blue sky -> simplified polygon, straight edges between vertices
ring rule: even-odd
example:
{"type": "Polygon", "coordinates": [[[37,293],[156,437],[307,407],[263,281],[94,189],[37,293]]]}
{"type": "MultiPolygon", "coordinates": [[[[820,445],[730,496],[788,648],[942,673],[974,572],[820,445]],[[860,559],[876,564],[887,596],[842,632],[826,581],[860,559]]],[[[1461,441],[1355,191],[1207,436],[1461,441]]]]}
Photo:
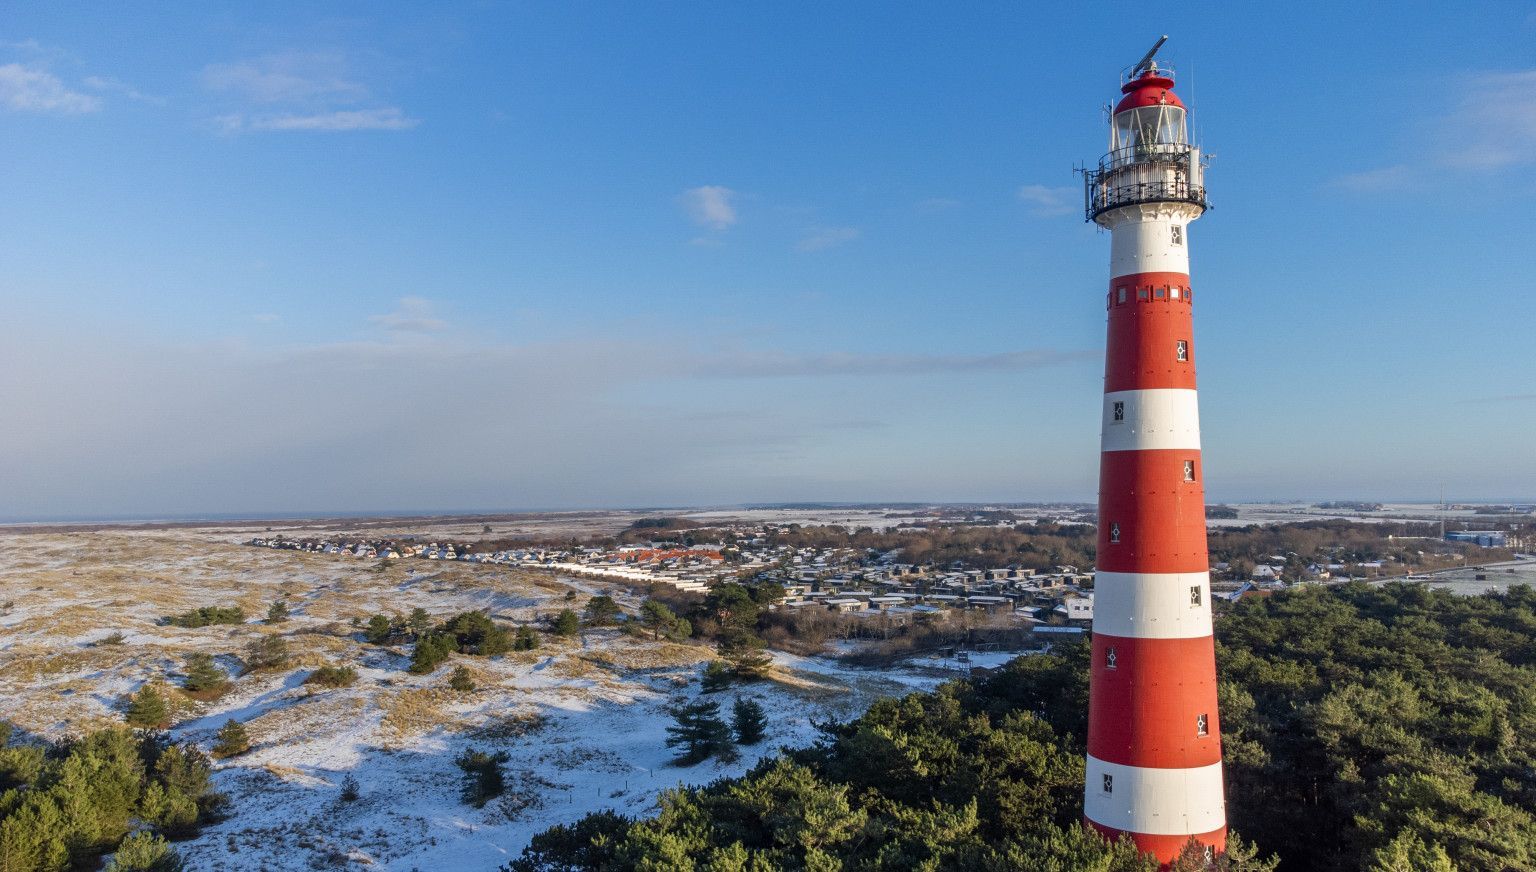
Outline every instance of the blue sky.
{"type": "Polygon", "coordinates": [[[665,505],[791,500],[1090,500],[1095,492],[1108,238],[1083,222],[1073,166],[1099,157],[1118,74],[1161,33],[1212,164],[1212,211],[1191,231],[1207,478],[1212,500],[1294,498],[1536,499],[1536,296],[1530,269],[1536,226],[1536,3],[1285,5],[1283,11],[1218,4],[1056,6],[871,4],[310,4],[8,5],[0,34],[0,287],[1,517],[665,505]]]}

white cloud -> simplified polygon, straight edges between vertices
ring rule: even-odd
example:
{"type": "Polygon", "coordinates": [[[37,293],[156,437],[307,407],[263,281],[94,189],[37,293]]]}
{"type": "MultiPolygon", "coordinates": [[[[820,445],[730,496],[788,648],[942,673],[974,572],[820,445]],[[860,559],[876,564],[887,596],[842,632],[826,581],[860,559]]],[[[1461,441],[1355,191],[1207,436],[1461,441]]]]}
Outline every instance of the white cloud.
{"type": "MultiPolygon", "coordinates": [[[[1419,148],[1427,168],[1437,167],[1476,173],[1493,172],[1536,163],[1536,69],[1523,71],[1473,74],[1450,79],[1456,92],[1449,110],[1419,132],[1419,140],[1430,145],[1419,148]]],[[[1418,184],[1425,176],[1401,164],[1348,174],[1335,179],[1337,186],[1365,193],[1407,189],[1418,184]]]]}
{"type": "Polygon", "coordinates": [[[1357,192],[1375,192],[1399,189],[1408,184],[1413,178],[1412,169],[1406,165],[1399,164],[1376,169],[1347,174],[1338,178],[1335,183],[1340,187],[1357,192]]]}
{"type": "Polygon", "coordinates": [[[88,76],[82,82],[85,86],[98,91],[117,93],[131,100],[156,105],[164,105],[167,101],[162,97],[146,94],[126,83],[111,77],[95,76],[88,76]]]}
{"type": "Polygon", "coordinates": [[[1023,185],[1017,191],[1018,199],[1030,205],[1031,214],[1037,217],[1053,217],[1070,214],[1080,208],[1082,195],[1080,189],[1069,187],[1055,187],[1040,185],[1023,185]]]}
{"type": "Polygon", "coordinates": [[[803,252],[809,252],[825,250],[844,244],[858,238],[862,234],[858,228],[850,227],[829,227],[814,230],[797,242],[795,248],[803,252]]]}
{"type": "Polygon", "coordinates": [[[737,223],[738,216],[732,201],[736,198],[736,192],[726,187],[713,185],[708,185],[685,190],[679,199],[690,219],[700,226],[716,231],[722,231],[737,223]]]}
{"type": "Polygon", "coordinates": [[[962,205],[961,201],[953,198],[939,197],[934,197],[919,201],[916,205],[917,212],[928,214],[951,210],[962,205]]]}
{"type": "Polygon", "coordinates": [[[314,104],[323,103],[352,103],[369,98],[369,88],[347,77],[344,57],[334,53],[295,53],[273,54],[259,59],[206,65],[202,73],[203,84],[211,90],[231,92],[251,101],[267,104],[284,103],[314,104]]]}
{"type": "Polygon", "coordinates": [[[423,298],[408,296],[400,299],[397,308],[394,312],[371,316],[369,320],[376,325],[390,331],[414,333],[428,333],[441,331],[447,328],[447,322],[435,316],[433,303],[423,298]]]}
{"type": "Polygon", "coordinates": [[[253,130],[270,131],[316,131],[327,132],[373,130],[404,130],[412,128],[419,124],[419,119],[406,116],[400,108],[392,106],[360,110],[342,110],[306,115],[285,115],[262,117],[248,119],[240,118],[240,126],[253,130]]]}
{"type": "Polygon", "coordinates": [[[354,76],[346,57],[338,53],[299,53],[295,52],[236,62],[206,65],[202,74],[203,83],[209,90],[234,99],[229,112],[215,116],[212,122],[221,133],[232,134],[253,131],[307,131],[311,132],[396,131],[412,129],[420,123],[398,106],[380,104],[370,88],[354,76]]]}
{"type": "Polygon", "coordinates": [[[1536,69],[1515,72],[1479,74],[1468,78],[1460,104],[1447,119],[1443,131],[1447,144],[1443,159],[1447,165],[1473,170],[1499,170],[1510,166],[1536,163],[1536,69]]]}
{"type": "Polygon", "coordinates": [[[0,66],[0,104],[14,111],[69,115],[95,112],[101,108],[101,100],[95,96],[72,90],[54,74],[39,67],[11,63],[0,66]]]}

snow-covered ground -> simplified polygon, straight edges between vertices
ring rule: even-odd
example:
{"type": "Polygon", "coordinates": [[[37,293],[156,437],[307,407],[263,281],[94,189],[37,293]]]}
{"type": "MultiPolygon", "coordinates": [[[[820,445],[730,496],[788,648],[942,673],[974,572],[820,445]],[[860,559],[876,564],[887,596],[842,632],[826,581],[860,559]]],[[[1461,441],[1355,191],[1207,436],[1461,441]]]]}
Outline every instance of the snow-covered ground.
{"type": "MultiPolygon", "coordinates": [[[[540,649],[493,658],[459,657],[430,676],[410,675],[405,651],[364,644],[351,622],[354,617],[424,608],[437,618],[480,607],[505,623],[532,623],[603,588],[631,608],[638,602],[597,582],[569,582],[548,574],[470,565],[390,565],[341,557],[250,549],[236,544],[245,533],[175,530],[0,535],[0,710],[25,731],[55,737],[122,720],[123,698],[150,680],[176,684],[188,653],[205,650],[234,673],[248,644],[266,634],[282,634],[294,655],[288,667],[239,676],[233,691],[211,704],[182,699],[173,735],[211,748],[216,730],[232,717],[245,723],[254,741],[251,752],[221,763],[215,781],[232,798],[230,817],[179,846],[191,869],[301,869],[353,865],[392,870],[491,870],[518,854],[533,834],[602,807],[638,815],[652,808],[661,789],[742,773],[764,755],[814,740],[812,721],[853,717],[880,696],[930,688],[958,674],[953,661],[930,661],[878,672],[850,668],[830,659],[776,655],[775,678],[715,694],[727,713],[736,694],[756,697],[769,712],[768,738],[734,763],[675,768],[664,742],[671,704],[700,695],[698,673],[712,653],[706,648],[631,638],[612,630],[586,631],[579,640],[546,639],[540,649]],[[507,793],[478,810],[460,799],[463,776],[453,759],[468,748],[507,752],[507,793]],[[246,625],[183,629],[162,625],[161,617],[199,606],[241,604],[249,619],[246,625]],[[321,663],[351,664],[360,676],[353,687],[321,690],[302,682],[321,663]],[[478,689],[460,693],[447,688],[447,673],[459,663],[472,669],[478,689]],[[280,596],[289,602],[292,619],[274,627],[256,622],[280,596]],[[342,783],[350,775],[358,784],[358,799],[342,801],[342,783]],[[124,635],[119,645],[96,644],[114,632],[124,635]]],[[[975,665],[996,665],[1012,655],[986,654],[975,665]]]]}

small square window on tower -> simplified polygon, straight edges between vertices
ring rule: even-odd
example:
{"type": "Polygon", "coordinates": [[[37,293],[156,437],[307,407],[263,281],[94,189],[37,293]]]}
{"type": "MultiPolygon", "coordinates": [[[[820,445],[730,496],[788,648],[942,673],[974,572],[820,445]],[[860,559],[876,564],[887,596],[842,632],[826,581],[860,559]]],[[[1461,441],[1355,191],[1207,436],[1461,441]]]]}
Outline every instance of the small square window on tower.
{"type": "Polygon", "coordinates": [[[1184,241],[1184,227],[1181,225],[1171,225],[1171,232],[1172,244],[1177,245],[1183,245],[1184,241]]]}
{"type": "Polygon", "coordinates": [[[1117,665],[1117,652],[1115,647],[1109,647],[1106,649],[1105,662],[1105,669],[1115,669],[1117,665]]]}
{"type": "Polygon", "coordinates": [[[1117,289],[1117,304],[1124,304],[1127,299],[1127,288],[1122,287],[1117,289]]]}
{"type": "Polygon", "coordinates": [[[1113,776],[1105,772],[1102,776],[1102,791],[1105,793],[1113,793],[1113,776]]]}
{"type": "Polygon", "coordinates": [[[1112,409],[1112,418],[1113,422],[1123,422],[1125,415],[1125,403],[1122,401],[1114,401],[1112,409]]]}
{"type": "Polygon", "coordinates": [[[1197,716],[1197,736],[1206,736],[1209,734],[1208,715],[1202,713],[1197,716]]]}
{"type": "Polygon", "coordinates": [[[1185,340],[1177,340],[1176,349],[1176,359],[1180,362],[1187,362],[1189,358],[1188,347],[1188,342],[1185,340]]]}
{"type": "Polygon", "coordinates": [[[1120,527],[1118,522],[1111,522],[1110,529],[1110,537],[1109,541],[1112,543],[1119,543],[1120,539],[1120,527]]]}
{"type": "Polygon", "coordinates": [[[1202,603],[1202,587],[1198,585],[1190,587],[1190,598],[1191,606],[1199,607],[1202,603]]]}
{"type": "Polygon", "coordinates": [[[1137,299],[1140,301],[1145,301],[1149,299],[1149,288],[1139,288],[1137,291],[1137,299]]]}
{"type": "Polygon", "coordinates": [[[1195,461],[1191,460],[1184,460],[1184,481],[1189,482],[1195,481],[1195,461]]]}

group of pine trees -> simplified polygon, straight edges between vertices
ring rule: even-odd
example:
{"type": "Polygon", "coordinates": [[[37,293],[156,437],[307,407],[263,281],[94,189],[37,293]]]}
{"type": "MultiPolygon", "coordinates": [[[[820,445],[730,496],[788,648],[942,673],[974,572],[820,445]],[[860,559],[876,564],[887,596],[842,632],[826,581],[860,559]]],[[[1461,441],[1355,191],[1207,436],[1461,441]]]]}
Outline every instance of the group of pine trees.
{"type": "Polygon", "coordinates": [[[722,762],[733,762],[739,758],[736,745],[754,745],[763,740],[767,726],[766,714],[760,703],[753,699],[737,697],[733,705],[732,718],[729,724],[721,717],[719,702],[704,699],[678,704],[671,711],[676,724],[667,728],[666,746],[679,750],[677,764],[687,766],[696,764],[712,757],[722,762]]]}
{"type": "Polygon", "coordinates": [[[90,868],[101,854],[118,852],[108,868],[128,872],[177,872],[182,864],[164,837],[184,837],[218,814],[226,799],[211,789],[209,758],[192,745],[170,744],[161,733],[112,728],[56,744],[10,742],[10,725],[0,725],[0,870],[7,872],[61,872],[73,868],[90,868]]]}
{"type": "MultiPolygon", "coordinates": [[[[1330,872],[1509,872],[1536,869],[1536,590],[1517,586],[1502,594],[1462,597],[1413,585],[1300,588],[1237,604],[1216,617],[1229,824],[1253,843],[1234,838],[1213,867],[1192,849],[1172,869],[1330,872]]],[[[826,725],[817,744],[765,760],[744,776],[664,795],[658,815],[640,820],[605,811],[537,835],[509,872],[588,872],[841,869],[1150,872],[1157,866],[1127,843],[1109,844],[1081,825],[1090,648],[1085,643],[1064,643],[1049,653],[1021,658],[984,677],[877,703],[852,723],[826,725]]],[[[697,730],[701,748],[719,737],[720,727],[708,723],[697,730]]]]}

